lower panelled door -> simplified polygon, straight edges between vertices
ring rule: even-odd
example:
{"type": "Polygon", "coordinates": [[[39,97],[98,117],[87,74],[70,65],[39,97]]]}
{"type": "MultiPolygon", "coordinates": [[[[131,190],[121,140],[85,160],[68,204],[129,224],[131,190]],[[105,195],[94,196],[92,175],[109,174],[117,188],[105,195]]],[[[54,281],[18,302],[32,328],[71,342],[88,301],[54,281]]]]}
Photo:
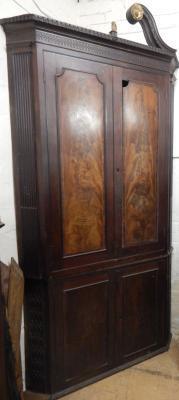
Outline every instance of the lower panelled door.
{"type": "Polygon", "coordinates": [[[168,268],[164,261],[150,263],[126,268],[122,274],[118,274],[116,285],[116,363],[120,363],[124,364],[134,359],[136,359],[146,354],[156,350],[166,345],[169,339],[169,310],[168,305],[169,301],[168,268]]]}
{"type": "Polygon", "coordinates": [[[53,321],[56,321],[53,343],[53,354],[54,380],[55,390],[58,391],[66,387],[71,386],[97,375],[109,369],[111,365],[112,350],[112,333],[113,335],[112,325],[111,288],[111,283],[107,272],[89,275],[68,279],[63,282],[56,279],[51,287],[54,294],[53,321]]]}

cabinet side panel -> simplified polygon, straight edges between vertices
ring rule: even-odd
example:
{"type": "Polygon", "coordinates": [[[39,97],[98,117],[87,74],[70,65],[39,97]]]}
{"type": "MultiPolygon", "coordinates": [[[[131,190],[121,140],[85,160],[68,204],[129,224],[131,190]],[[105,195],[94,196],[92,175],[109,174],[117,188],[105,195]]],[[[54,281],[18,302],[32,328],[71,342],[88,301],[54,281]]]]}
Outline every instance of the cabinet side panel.
{"type": "Polygon", "coordinates": [[[16,209],[18,241],[19,259],[21,267],[24,269],[25,273],[30,275],[37,274],[38,268],[38,257],[39,235],[37,203],[36,161],[35,142],[34,112],[32,80],[32,53],[29,51],[25,52],[9,53],[8,58],[11,114],[12,139],[13,145],[13,156],[14,176],[16,200],[16,209]]]}
{"type": "Polygon", "coordinates": [[[154,86],[147,84],[138,82],[130,82],[127,86],[123,88],[123,146],[124,150],[123,159],[124,183],[123,220],[123,247],[127,246],[156,241],[157,239],[157,159],[158,137],[158,96],[154,86]]]}
{"type": "Polygon", "coordinates": [[[96,75],[75,71],[65,70],[64,74],[57,78],[58,96],[58,111],[60,140],[62,195],[62,201],[64,254],[72,254],[103,249],[105,245],[104,226],[105,228],[104,175],[104,130],[103,99],[103,86],[98,80],[96,75]]]}
{"type": "Polygon", "coordinates": [[[34,131],[32,111],[32,100],[31,77],[31,60],[32,56],[30,52],[19,54],[13,54],[14,84],[14,94],[16,102],[16,123],[18,146],[20,181],[20,189],[21,207],[35,207],[37,202],[37,191],[35,177],[36,172],[35,168],[34,137],[34,131]]]}

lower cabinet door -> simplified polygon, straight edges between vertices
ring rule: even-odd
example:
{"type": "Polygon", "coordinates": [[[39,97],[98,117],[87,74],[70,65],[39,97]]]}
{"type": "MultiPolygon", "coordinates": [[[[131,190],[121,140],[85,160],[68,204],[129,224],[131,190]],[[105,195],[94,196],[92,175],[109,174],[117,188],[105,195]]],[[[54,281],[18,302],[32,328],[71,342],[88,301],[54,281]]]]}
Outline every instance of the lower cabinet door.
{"type": "MultiPolygon", "coordinates": [[[[56,352],[58,353],[61,342],[62,345],[62,353],[55,356],[59,359],[59,366],[63,375],[62,382],[62,386],[69,386],[96,375],[104,371],[109,368],[111,356],[111,329],[110,296],[111,286],[107,273],[101,273],[81,277],[68,279],[59,285],[59,301],[56,302],[55,309],[56,319],[59,314],[59,321],[58,328],[61,338],[60,342],[56,346],[56,352]]],[[[57,291],[57,281],[55,284],[57,291]]]]}
{"type": "Polygon", "coordinates": [[[117,274],[116,289],[116,351],[117,363],[124,363],[144,355],[166,345],[169,338],[169,311],[168,307],[169,301],[169,291],[167,266],[164,261],[155,263],[143,265],[135,267],[126,268],[123,273],[117,274]]]}
{"type": "Polygon", "coordinates": [[[50,288],[51,310],[50,318],[51,324],[51,354],[53,389],[57,392],[98,375],[106,371],[144,357],[147,353],[151,353],[161,349],[168,344],[170,331],[169,292],[169,267],[167,261],[158,261],[152,264],[147,263],[134,266],[129,266],[108,272],[88,274],[77,277],[57,278],[57,276],[51,279],[50,288]]]}

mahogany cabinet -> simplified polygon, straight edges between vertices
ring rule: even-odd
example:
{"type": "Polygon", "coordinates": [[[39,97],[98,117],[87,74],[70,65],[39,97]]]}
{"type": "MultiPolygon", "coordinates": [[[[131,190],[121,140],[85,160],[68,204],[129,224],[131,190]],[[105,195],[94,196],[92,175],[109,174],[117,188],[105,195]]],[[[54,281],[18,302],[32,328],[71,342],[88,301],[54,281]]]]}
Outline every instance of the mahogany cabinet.
{"type": "Polygon", "coordinates": [[[174,71],[179,66],[174,50],[166,45],[160,37],[154,19],[146,7],[134,4],[127,12],[127,19],[132,23],[139,21],[143,29],[148,46],[33,15],[25,15],[1,20],[7,39],[15,190],[19,259],[25,275],[26,386],[29,392],[44,394],[44,398],[55,398],[161,352],[168,348],[170,340],[170,248],[172,113],[174,71]]]}

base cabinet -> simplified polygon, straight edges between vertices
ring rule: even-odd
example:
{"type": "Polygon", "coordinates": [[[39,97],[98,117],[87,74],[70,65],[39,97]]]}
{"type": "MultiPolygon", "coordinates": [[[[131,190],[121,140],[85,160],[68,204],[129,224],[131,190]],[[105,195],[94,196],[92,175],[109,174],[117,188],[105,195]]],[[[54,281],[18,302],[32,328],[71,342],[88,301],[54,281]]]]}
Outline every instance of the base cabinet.
{"type": "MultiPolygon", "coordinates": [[[[47,290],[50,304],[50,311],[47,317],[47,308],[42,305],[41,314],[36,310],[37,316],[44,321],[43,327],[47,326],[47,332],[34,330],[34,324],[38,326],[33,313],[27,316],[28,323],[27,328],[28,346],[31,350],[31,358],[32,365],[27,363],[27,370],[32,370],[32,376],[26,388],[32,389],[35,380],[34,375],[38,377],[39,392],[44,383],[43,378],[46,372],[46,385],[48,385],[48,371],[44,371],[44,359],[37,360],[39,354],[48,356],[50,366],[53,392],[59,393],[77,386],[83,382],[96,380],[116,369],[121,369],[135,362],[146,358],[168,346],[170,341],[169,318],[169,275],[170,269],[168,260],[143,263],[122,268],[95,273],[63,279],[56,276],[49,280],[48,287],[42,284],[43,290],[47,290]],[[50,325],[50,338],[48,331],[50,325]],[[32,358],[36,352],[35,360],[32,358]],[[49,346],[47,349],[47,337],[49,346]]],[[[29,287],[29,297],[33,284],[31,280],[29,287]]],[[[38,306],[36,302],[34,297],[34,307],[38,306]]],[[[40,298],[40,287],[37,292],[40,298]]],[[[31,305],[33,300],[29,298],[31,305]]]]}

